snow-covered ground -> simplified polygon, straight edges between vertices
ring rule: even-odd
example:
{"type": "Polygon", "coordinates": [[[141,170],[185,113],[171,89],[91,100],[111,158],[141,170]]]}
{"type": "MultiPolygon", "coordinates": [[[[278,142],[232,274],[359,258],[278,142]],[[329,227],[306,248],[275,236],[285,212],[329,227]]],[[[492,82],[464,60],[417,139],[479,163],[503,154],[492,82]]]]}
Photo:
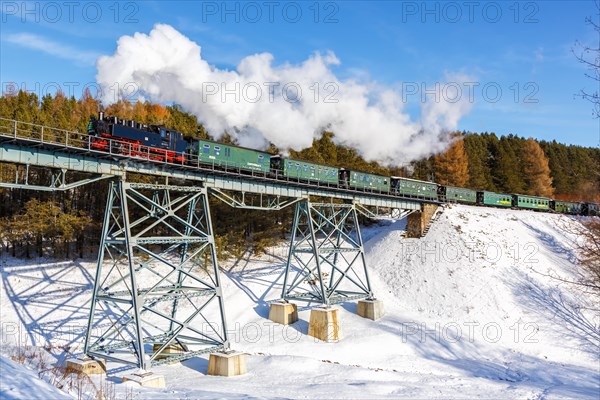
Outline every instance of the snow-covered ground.
{"type": "MultiPolygon", "coordinates": [[[[385,304],[386,316],[375,322],[356,316],[356,303],[340,304],[343,338],[339,343],[322,343],[307,335],[310,310],[301,308],[298,322],[286,328],[267,321],[268,301],[280,297],[286,248],[274,248],[272,254],[258,259],[222,262],[222,275],[232,347],[248,353],[248,375],[230,378],[206,376],[207,358],[196,358],[174,365],[154,368],[156,372],[166,375],[167,389],[147,389],[119,383],[118,377],[130,371],[110,362],[108,380],[116,383],[117,399],[132,391],[136,398],[361,398],[600,398],[600,318],[597,300],[552,277],[572,278],[575,269],[572,238],[560,226],[575,223],[567,217],[542,213],[462,206],[447,208],[423,240],[402,238],[403,221],[365,228],[367,260],[375,293],[385,304]]],[[[81,351],[95,264],[91,261],[25,261],[8,258],[2,259],[1,304],[2,353],[9,357],[17,346],[46,346],[60,363],[67,353],[81,351]]],[[[16,380],[0,380],[0,397],[5,396],[6,388],[19,386],[18,379],[37,380],[9,361],[0,358],[0,376],[14,375],[16,380]]],[[[46,389],[36,382],[26,399],[46,389]]],[[[17,399],[24,388],[16,388],[12,397],[17,399]]]]}

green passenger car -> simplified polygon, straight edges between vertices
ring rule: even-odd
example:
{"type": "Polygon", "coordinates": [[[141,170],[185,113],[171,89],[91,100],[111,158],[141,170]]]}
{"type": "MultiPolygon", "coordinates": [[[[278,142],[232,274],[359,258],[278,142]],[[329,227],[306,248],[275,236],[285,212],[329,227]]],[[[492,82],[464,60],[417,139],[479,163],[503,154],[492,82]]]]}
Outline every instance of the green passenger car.
{"type": "Polygon", "coordinates": [[[370,189],[374,191],[389,192],[390,190],[390,178],[386,176],[376,175],[358,171],[346,170],[342,170],[342,180],[347,181],[349,186],[352,187],[364,189],[370,189]]]}
{"type": "Polygon", "coordinates": [[[259,171],[265,173],[269,173],[271,160],[270,162],[271,155],[268,153],[236,146],[228,145],[205,140],[196,140],[192,146],[191,151],[192,157],[191,162],[208,163],[219,167],[231,169],[238,169],[252,171],[259,171]]]}
{"type": "Polygon", "coordinates": [[[339,169],[334,167],[321,165],[314,163],[286,158],[282,158],[278,156],[273,156],[271,159],[271,165],[272,169],[282,173],[284,177],[302,180],[321,182],[332,184],[338,184],[339,178],[339,169]]]}
{"type": "Polygon", "coordinates": [[[558,200],[553,200],[551,203],[551,208],[560,213],[573,214],[580,214],[582,210],[581,203],[573,202],[558,200]]]}
{"type": "Polygon", "coordinates": [[[550,199],[548,198],[514,194],[513,199],[514,205],[519,208],[531,209],[540,210],[550,210],[550,199]]]}
{"type": "Polygon", "coordinates": [[[478,202],[482,204],[487,205],[503,207],[512,207],[512,196],[507,194],[503,194],[485,191],[482,192],[478,192],[479,201],[478,202]]]}
{"type": "Polygon", "coordinates": [[[582,203],[582,214],[588,216],[600,216],[600,204],[588,202],[584,202],[586,203],[582,203]]]}
{"type": "Polygon", "coordinates": [[[456,187],[446,186],[446,191],[445,196],[447,201],[452,201],[468,203],[476,203],[477,199],[477,192],[473,190],[464,188],[456,187]]]}
{"type": "Polygon", "coordinates": [[[392,191],[397,194],[409,197],[415,197],[436,200],[438,199],[437,184],[429,182],[397,177],[392,177],[392,191]]]}

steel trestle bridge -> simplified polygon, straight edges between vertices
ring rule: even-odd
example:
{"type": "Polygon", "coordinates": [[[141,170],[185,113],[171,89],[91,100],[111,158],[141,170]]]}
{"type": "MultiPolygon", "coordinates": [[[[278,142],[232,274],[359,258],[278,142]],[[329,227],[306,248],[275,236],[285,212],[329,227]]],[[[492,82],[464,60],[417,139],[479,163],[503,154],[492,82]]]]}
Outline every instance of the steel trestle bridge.
{"type": "Polygon", "coordinates": [[[305,301],[328,305],[375,296],[371,288],[358,221],[358,213],[373,218],[401,218],[431,202],[422,198],[399,197],[393,194],[324,183],[300,181],[277,173],[248,172],[234,165],[208,165],[192,158],[183,164],[151,160],[150,150],[109,140],[107,152],[94,149],[89,135],[8,119],[0,118],[0,163],[15,165],[15,180],[0,183],[0,187],[49,191],[65,190],[109,179],[109,188],[84,348],[87,355],[132,365],[146,370],[153,366],[185,359],[201,354],[229,348],[224,302],[209,203],[209,195],[233,207],[260,210],[279,210],[292,205],[296,207],[281,298],[285,300],[305,301]],[[141,174],[164,178],[164,184],[128,182],[127,174],[141,174]],[[31,182],[36,168],[49,170],[50,181],[43,184],[31,182]]]}

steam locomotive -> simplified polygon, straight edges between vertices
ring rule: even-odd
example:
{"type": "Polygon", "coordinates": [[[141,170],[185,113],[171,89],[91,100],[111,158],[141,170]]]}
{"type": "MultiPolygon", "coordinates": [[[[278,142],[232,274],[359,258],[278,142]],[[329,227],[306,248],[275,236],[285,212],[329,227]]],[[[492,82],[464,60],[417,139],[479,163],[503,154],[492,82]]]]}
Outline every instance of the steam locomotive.
{"type": "Polygon", "coordinates": [[[150,160],[232,171],[244,174],[257,174],[274,179],[300,182],[322,186],[340,187],[351,190],[365,191],[440,202],[453,202],[475,205],[547,211],[578,215],[600,215],[600,205],[595,203],[554,200],[544,197],[515,194],[496,193],[455,187],[401,177],[379,175],[354,170],[323,165],[247,148],[199,139],[186,140],[180,132],[162,126],[141,124],[130,120],[122,120],[115,117],[107,117],[100,111],[98,118],[92,117],[88,126],[88,133],[91,137],[91,145],[93,149],[150,160]]]}
{"type": "Polygon", "coordinates": [[[88,134],[93,136],[91,145],[93,149],[105,151],[158,161],[185,163],[188,144],[181,133],[161,126],[141,124],[131,120],[123,120],[116,117],[105,117],[104,113],[100,112],[98,118],[92,117],[88,125],[88,134]],[[109,146],[116,146],[116,148],[109,148],[109,146]]]}

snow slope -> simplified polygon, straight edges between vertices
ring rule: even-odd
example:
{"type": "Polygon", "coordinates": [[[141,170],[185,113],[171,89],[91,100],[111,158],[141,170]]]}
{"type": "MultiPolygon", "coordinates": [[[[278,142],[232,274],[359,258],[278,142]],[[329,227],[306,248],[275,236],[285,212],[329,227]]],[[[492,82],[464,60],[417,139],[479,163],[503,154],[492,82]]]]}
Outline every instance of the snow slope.
{"type": "MultiPolygon", "coordinates": [[[[243,259],[221,263],[230,337],[234,348],[249,353],[248,375],[232,378],[208,377],[206,357],[154,369],[167,377],[167,389],[160,390],[117,384],[116,392],[139,391],[142,398],[442,398],[600,398],[600,315],[588,309],[597,305],[598,299],[581,293],[551,276],[572,277],[575,267],[572,237],[559,227],[575,223],[567,217],[533,212],[462,206],[447,208],[424,239],[403,239],[404,220],[365,229],[367,260],[375,293],[385,304],[386,316],[375,322],[357,317],[355,303],[340,304],[343,338],[339,343],[323,343],[307,336],[309,309],[300,308],[298,322],[286,328],[267,321],[268,301],[279,298],[287,249],[274,247],[272,254],[256,260],[243,259]]],[[[78,352],[81,348],[95,263],[82,261],[55,262],[43,260],[28,262],[3,259],[1,288],[2,352],[10,353],[15,345],[43,345],[50,342],[56,361],[61,362],[67,351],[78,352]]],[[[128,372],[116,364],[108,364],[115,377],[128,372]]]]}
{"type": "Polygon", "coordinates": [[[37,374],[33,371],[3,356],[0,356],[0,399],[12,400],[13,399],[38,399],[43,400],[58,399],[70,399],[70,396],[51,385],[38,378],[37,374]]]}

